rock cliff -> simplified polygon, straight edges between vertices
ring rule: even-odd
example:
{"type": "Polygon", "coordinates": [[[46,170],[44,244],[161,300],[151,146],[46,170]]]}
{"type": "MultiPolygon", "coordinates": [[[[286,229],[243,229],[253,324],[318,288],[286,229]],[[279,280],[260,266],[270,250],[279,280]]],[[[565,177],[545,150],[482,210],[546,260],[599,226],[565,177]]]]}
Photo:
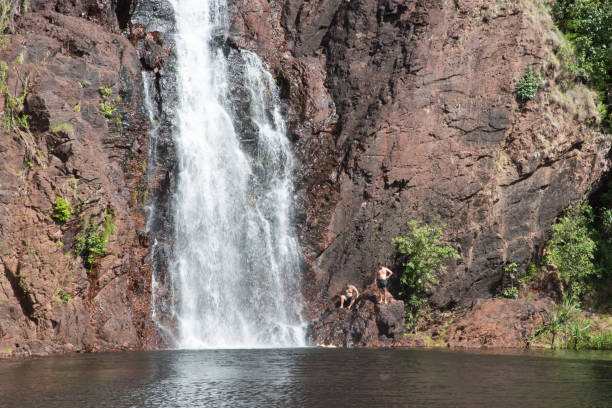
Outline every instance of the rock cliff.
{"type": "MultiPolygon", "coordinates": [[[[364,299],[356,316],[328,309],[330,299],[348,282],[365,288],[379,262],[398,272],[402,268],[391,239],[406,232],[405,222],[414,219],[430,222],[438,217],[447,224],[445,240],[458,249],[461,259],[448,265],[429,301],[434,308],[472,305],[480,298],[490,298],[501,291],[505,266],[513,261],[523,268],[541,255],[553,221],[568,205],[589,195],[610,167],[608,140],[599,131],[594,93],[574,83],[557,51],[564,41],[553,25],[543,1],[434,0],[238,0],[231,2],[232,22],[226,47],[250,49],[260,55],[273,72],[281,90],[292,140],[299,163],[297,223],[305,258],[303,286],[308,318],[315,318],[311,338],[334,344],[391,342],[387,329],[368,330],[364,319],[376,320],[387,312],[364,299]],[[528,68],[543,73],[544,85],[533,100],[519,103],[514,92],[516,82],[528,68]],[[340,338],[328,333],[334,319],[340,319],[340,338]]],[[[152,263],[156,265],[161,283],[172,243],[168,233],[172,222],[171,199],[175,177],[172,131],[174,96],[172,41],[172,8],[166,0],[96,1],[32,0],[31,10],[16,16],[14,33],[5,35],[0,57],[7,64],[6,87],[14,98],[27,91],[21,114],[29,115],[29,132],[1,129],[0,158],[0,352],[20,354],[86,350],[151,347],[162,344],[150,323],[152,263]],[[104,253],[96,255],[93,265],[76,253],[86,219],[102,232],[109,213],[114,229],[104,253]],[[150,124],[145,105],[143,77],[151,80],[156,142],[149,146],[150,124]],[[55,198],[65,198],[75,212],[65,224],[52,218],[55,198]],[[146,235],[144,206],[150,202],[156,207],[146,235]]],[[[458,345],[465,343],[465,327],[478,326],[468,316],[452,339],[458,345]]],[[[524,310],[530,320],[537,321],[528,305],[509,303],[502,310],[524,310]]],[[[480,302],[478,307],[485,316],[496,307],[480,302]]]]}
{"type": "Polygon", "coordinates": [[[143,348],[149,337],[151,270],[143,207],[147,199],[148,124],[142,105],[141,65],[134,46],[118,32],[120,23],[110,2],[60,1],[33,1],[29,11],[15,17],[14,34],[3,35],[0,59],[6,64],[5,87],[2,106],[4,126],[0,133],[0,352],[13,355],[44,354],[55,352],[143,348]],[[26,124],[14,126],[6,119],[12,114],[9,97],[20,98],[25,93],[23,104],[14,109],[14,114],[26,119],[26,124]],[[53,218],[57,198],[65,200],[70,208],[66,222],[53,218]],[[102,252],[92,249],[94,235],[102,239],[104,229],[110,234],[102,252]]]}
{"type": "Polygon", "coordinates": [[[595,95],[572,81],[557,53],[563,39],[555,29],[544,3],[536,1],[503,2],[444,0],[429,2],[386,0],[317,0],[277,3],[237,2],[235,42],[260,52],[278,74],[288,104],[296,150],[303,164],[301,176],[302,209],[299,223],[308,263],[304,291],[311,305],[338,292],[348,281],[365,287],[378,263],[402,269],[390,239],[406,232],[405,221],[415,219],[430,222],[439,216],[448,226],[446,240],[460,251],[461,259],[449,265],[430,300],[435,307],[470,306],[475,299],[499,294],[504,276],[504,266],[513,261],[523,268],[540,256],[554,219],[571,203],[585,198],[609,168],[609,142],[599,131],[595,95]],[[515,84],[528,68],[542,72],[545,84],[534,100],[523,103],[516,99],[515,84]],[[285,33],[284,42],[263,33],[285,33]]]}

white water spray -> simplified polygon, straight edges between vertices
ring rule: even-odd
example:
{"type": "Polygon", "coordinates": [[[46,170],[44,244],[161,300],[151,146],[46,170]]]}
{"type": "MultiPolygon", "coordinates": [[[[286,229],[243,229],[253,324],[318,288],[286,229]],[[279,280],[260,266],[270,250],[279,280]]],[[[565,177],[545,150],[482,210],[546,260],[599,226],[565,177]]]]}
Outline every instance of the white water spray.
{"type": "Polygon", "coordinates": [[[175,199],[174,259],[169,272],[174,283],[177,297],[175,314],[178,319],[177,347],[182,348],[221,348],[299,346],[304,345],[304,330],[301,320],[301,296],[299,288],[299,250],[291,222],[293,161],[278,103],[278,93],[271,75],[266,71],[258,57],[252,53],[232,51],[227,58],[220,47],[225,38],[226,9],[224,0],[173,0],[177,25],[176,46],[179,102],[175,135],[179,170],[178,184],[175,199]]]}

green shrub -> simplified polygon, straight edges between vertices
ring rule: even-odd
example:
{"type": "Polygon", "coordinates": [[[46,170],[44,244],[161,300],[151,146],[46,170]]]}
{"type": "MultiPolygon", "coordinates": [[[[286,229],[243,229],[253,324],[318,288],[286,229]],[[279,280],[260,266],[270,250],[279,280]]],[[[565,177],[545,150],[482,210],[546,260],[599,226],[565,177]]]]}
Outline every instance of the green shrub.
{"type": "Polygon", "coordinates": [[[61,289],[57,289],[53,297],[60,306],[64,304],[69,302],[72,298],[72,294],[68,293],[61,289]]]}
{"type": "Polygon", "coordinates": [[[580,308],[579,304],[566,297],[561,305],[556,305],[553,310],[547,317],[547,322],[534,333],[534,340],[543,337],[548,336],[551,348],[557,347],[578,350],[612,350],[612,331],[608,328],[593,329],[594,320],[590,318],[584,318],[580,312],[580,308]]]}
{"type": "Polygon", "coordinates": [[[530,100],[534,98],[538,90],[541,86],[541,78],[539,73],[535,73],[529,69],[528,69],[524,76],[518,81],[516,85],[516,89],[517,95],[520,101],[524,102],[530,100]]]}
{"type": "Polygon", "coordinates": [[[4,111],[2,115],[2,119],[3,127],[8,131],[14,130],[15,131],[21,130],[29,131],[29,116],[22,113],[24,109],[24,103],[27,96],[29,77],[27,74],[22,81],[23,87],[22,96],[13,96],[9,90],[7,81],[8,65],[3,60],[0,64],[0,91],[4,100],[4,111]]]}
{"type": "Polygon", "coordinates": [[[519,295],[518,290],[518,288],[513,286],[513,287],[504,290],[503,293],[503,297],[506,298],[513,299],[517,299],[519,295]]]}
{"type": "Polygon", "coordinates": [[[564,294],[577,302],[591,287],[591,282],[597,273],[594,263],[596,244],[592,237],[591,225],[593,216],[591,207],[587,205],[570,207],[563,216],[561,216],[553,227],[553,234],[547,245],[546,263],[558,270],[563,284],[564,294]]]}
{"type": "Polygon", "coordinates": [[[114,232],[115,226],[112,222],[112,214],[109,213],[105,215],[104,227],[102,231],[100,231],[100,227],[91,223],[89,217],[85,217],[81,231],[77,234],[75,250],[76,255],[80,255],[83,259],[86,267],[90,268],[95,265],[97,256],[105,255],[106,247],[110,239],[110,235],[114,232]]]}
{"type": "MultiPolygon", "coordinates": [[[[15,17],[15,9],[11,0],[0,0],[0,37],[8,30],[12,30],[14,17],[15,17]]],[[[4,38],[1,39],[0,45],[4,47],[4,38]]]]}
{"type": "Polygon", "coordinates": [[[506,275],[509,279],[511,287],[504,290],[502,294],[504,298],[509,298],[514,299],[518,298],[518,287],[514,286],[518,283],[517,265],[516,263],[512,263],[506,266],[504,270],[506,275]]]}
{"type": "Polygon", "coordinates": [[[393,239],[399,252],[407,261],[403,263],[404,269],[400,278],[400,296],[404,299],[407,315],[407,324],[409,329],[413,327],[416,322],[416,318],[420,309],[425,302],[429,291],[429,285],[435,285],[439,283],[436,277],[436,273],[444,269],[443,262],[448,259],[454,259],[459,258],[457,251],[451,246],[440,244],[445,225],[438,222],[436,226],[422,225],[417,221],[413,220],[407,223],[409,230],[407,234],[393,239]]]}
{"type": "Polygon", "coordinates": [[[53,218],[59,222],[64,223],[69,220],[72,214],[72,209],[68,202],[64,198],[60,197],[56,197],[55,201],[53,218]]]}
{"type": "Polygon", "coordinates": [[[55,133],[59,132],[70,133],[74,132],[75,129],[73,125],[67,122],[61,122],[51,126],[50,130],[55,133]]]}
{"type": "Polygon", "coordinates": [[[550,334],[550,344],[552,349],[554,349],[557,336],[565,330],[569,321],[575,317],[579,311],[578,304],[571,299],[566,297],[561,305],[556,305],[552,312],[548,314],[547,320],[549,321],[537,330],[534,335],[534,340],[546,334],[550,334]]]}
{"type": "Polygon", "coordinates": [[[102,98],[105,100],[109,99],[112,94],[112,90],[110,88],[106,87],[99,87],[99,92],[102,98]]]}
{"type": "Polygon", "coordinates": [[[100,105],[100,110],[104,115],[107,121],[114,117],[114,124],[120,128],[122,119],[120,114],[118,114],[117,109],[117,105],[121,100],[120,96],[116,94],[115,98],[111,98],[112,94],[112,89],[105,87],[100,87],[99,90],[101,96],[103,100],[100,105]]]}
{"type": "Polygon", "coordinates": [[[609,331],[605,331],[595,334],[591,334],[588,338],[588,342],[582,345],[582,349],[607,350],[612,350],[612,331],[608,330],[609,331]]]}
{"type": "Polygon", "coordinates": [[[612,126],[612,115],[609,111],[612,104],[612,93],[608,92],[612,87],[612,2],[599,0],[557,0],[553,7],[552,12],[554,20],[571,44],[574,60],[570,62],[569,67],[572,72],[580,77],[598,92],[603,103],[601,107],[602,120],[607,127],[612,126]]]}
{"type": "Polygon", "coordinates": [[[111,102],[105,101],[100,104],[100,109],[101,111],[107,119],[112,117],[116,111],[117,110],[113,103],[111,102]]]}
{"type": "Polygon", "coordinates": [[[520,284],[525,286],[529,284],[535,277],[539,275],[540,271],[540,269],[536,264],[532,263],[530,263],[527,269],[519,280],[520,284]]]}

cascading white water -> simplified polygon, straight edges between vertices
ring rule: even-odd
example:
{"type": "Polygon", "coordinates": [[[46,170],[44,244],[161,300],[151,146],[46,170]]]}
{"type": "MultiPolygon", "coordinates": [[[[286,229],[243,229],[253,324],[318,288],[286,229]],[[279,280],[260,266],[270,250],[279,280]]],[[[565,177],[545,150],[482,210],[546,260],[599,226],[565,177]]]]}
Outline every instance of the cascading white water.
{"type": "Polygon", "coordinates": [[[175,135],[179,172],[175,202],[174,261],[170,267],[177,297],[175,314],[178,319],[177,347],[182,348],[220,348],[302,346],[304,341],[304,331],[300,316],[301,298],[299,287],[299,250],[291,221],[293,160],[278,102],[278,93],[273,79],[255,54],[235,51],[226,58],[221,48],[226,30],[226,9],[224,0],[172,0],[177,25],[176,46],[179,102],[175,135]]]}

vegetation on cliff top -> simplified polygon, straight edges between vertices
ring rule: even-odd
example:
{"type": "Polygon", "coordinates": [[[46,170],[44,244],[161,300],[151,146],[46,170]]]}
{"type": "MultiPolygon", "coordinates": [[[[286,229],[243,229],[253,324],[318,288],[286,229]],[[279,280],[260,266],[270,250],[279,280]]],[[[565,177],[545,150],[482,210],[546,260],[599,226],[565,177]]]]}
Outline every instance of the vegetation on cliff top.
{"type": "Polygon", "coordinates": [[[600,110],[603,124],[610,129],[612,125],[612,2],[605,0],[557,0],[552,9],[553,17],[557,25],[572,45],[574,58],[567,65],[568,69],[578,77],[596,90],[600,98],[600,110]]]}

